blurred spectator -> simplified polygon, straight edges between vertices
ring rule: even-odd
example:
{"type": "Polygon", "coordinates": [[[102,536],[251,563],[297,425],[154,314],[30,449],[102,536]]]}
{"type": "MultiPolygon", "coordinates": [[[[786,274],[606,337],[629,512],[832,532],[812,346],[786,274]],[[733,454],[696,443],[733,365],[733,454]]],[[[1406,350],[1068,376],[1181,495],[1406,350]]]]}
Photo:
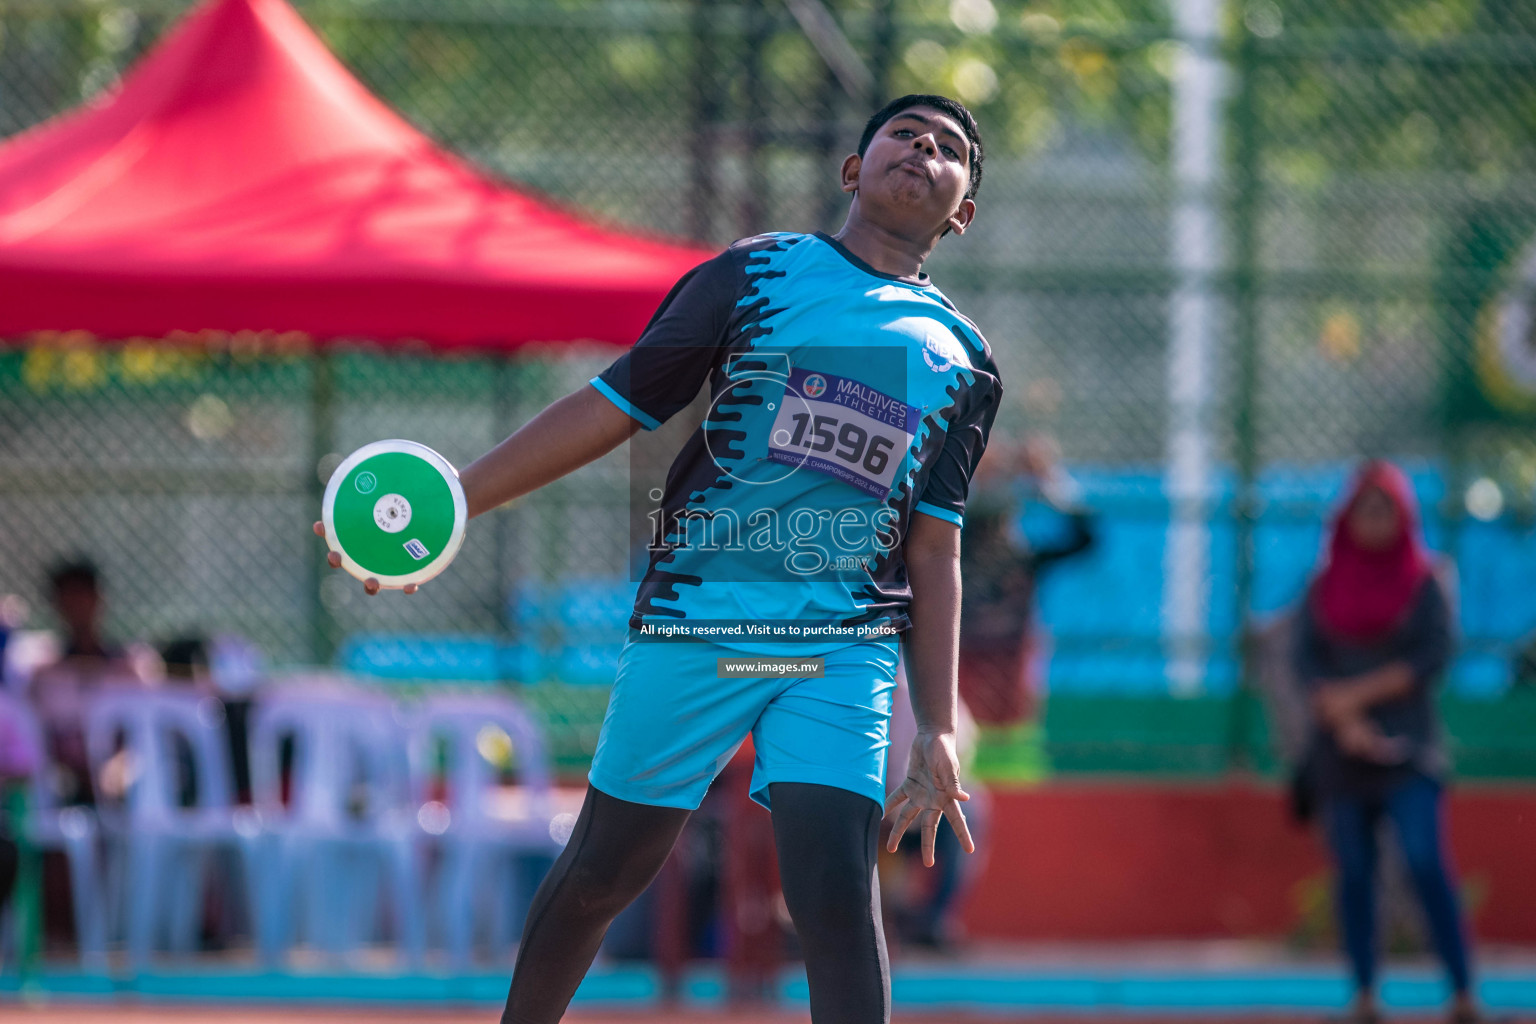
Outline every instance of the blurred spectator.
{"type": "Polygon", "coordinates": [[[709,788],[701,807],[695,811],[653,885],[652,951],[666,1000],[675,1000],[682,994],[686,962],[702,952],[724,956],[727,1000],[738,1006],[770,1001],[784,956],[789,918],[781,890],[771,816],[749,796],[755,749],[750,734],[709,788]]]}
{"type": "Polygon", "coordinates": [[[127,654],[125,649],[104,639],[101,628],[103,602],[99,570],[86,559],[59,564],[50,574],[50,595],[54,609],[65,631],[60,660],[82,670],[99,671],[114,667],[127,668],[127,654]]]}
{"type": "Polygon", "coordinates": [[[30,696],[41,723],[55,775],[55,788],[60,804],[94,804],[97,790],[91,778],[83,731],[83,712],[90,695],[106,681],[142,680],[147,673],[141,659],[133,657],[129,649],[105,638],[101,626],[104,603],[99,572],[92,562],[80,560],[60,564],[50,573],[50,594],[53,607],[63,629],[58,660],[35,671],[30,686],[30,696]]]}
{"type": "Polygon", "coordinates": [[[1522,639],[1516,651],[1512,668],[1512,681],[1514,686],[1532,689],[1536,689],[1536,631],[1522,639]]]}
{"type": "MultiPolygon", "coordinates": [[[[220,700],[215,670],[217,647],[198,635],[187,635],[167,641],[158,651],[164,665],[166,685],[189,687],[206,697],[207,706],[218,709],[229,739],[231,780],[236,802],[250,804],[250,780],[247,725],[250,700],[220,700]]],[[[216,853],[224,879],[205,894],[200,942],[203,949],[220,950],[230,947],[236,936],[249,932],[251,923],[242,916],[243,900],[230,897],[230,886],[239,886],[240,863],[237,851],[226,849],[216,853]]],[[[196,776],[196,758],[185,738],[178,734],[173,736],[177,775],[178,799],[182,807],[194,807],[199,801],[199,787],[206,784],[196,776]]]]}
{"type": "Polygon", "coordinates": [[[4,703],[0,703],[0,916],[4,912],[17,879],[19,868],[19,850],[12,828],[20,822],[12,822],[9,810],[13,806],[11,790],[39,769],[41,752],[34,749],[25,731],[6,714],[4,703]]]}
{"type": "MultiPolygon", "coordinates": [[[[963,937],[957,915],[968,886],[984,869],[989,803],[985,789],[974,781],[967,787],[971,798],[965,805],[966,818],[978,853],[966,856],[948,819],[941,817],[936,828],[933,870],[917,871],[921,856],[921,831],[909,830],[902,838],[896,859],[887,859],[881,873],[882,901],[888,909],[883,920],[894,943],[950,953],[963,937]]],[[[908,756],[917,731],[903,664],[898,667],[897,687],[892,696],[886,781],[887,793],[895,790],[906,776],[908,756]]],[[[963,775],[971,778],[979,730],[963,703],[957,709],[956,747],[963,775]]]]}
{"type": "Polygon", "coordinates": [[[1041,574],[1053,564],[1089,549],[1094,540],[1091,514],[1078,501],[1073,483],[1061,468],[1054,444],[1045,437],[1029,438],[1012,459],[1005,447],[996,463],[983,458],[967,509],[962,536],[962,609],[959,674],[960,696],[981,725],[1009,725],[1037,718],[1043,682],[1040,676],[1042,633],[1036,619],[1036,594],[1041,574]],[[1022,507],[1026,502],[1041,502],[1064,517],[1067,530],[1060,539],[1031,543],[1017,526],[1022,507]]]}
{"type": "Polygon", "coordinates": [[[39,667],[55,663],[60,658],[56,637],[48,630],[26,629],[30,611],[27,602],[17,594],[0,595],[0,690],[24,695],[32,677],[39,667]]]}
{"type": "MultiPolygon", "coordinates": [[[[7,613],[13,599],[11,595],[0,595],[0,672],[8,665],[7,652],[10,636],[15,627],[7,613]]],[[[10,681],[7,679],[0,679],[0,686],[10,681]]]]}
{"type": "Polygon", "coordinates": [[[200,636],[182,636],[160,646],[160,655],[165,667],[166,681],[171,684],[189,685],[199,690],[212,692],[212,685],[210,663],[207,642],[200,636]]]}
{"type": "MultiPolygon", "coordinates": [[[[0,710],[0,916],[4,912],[17,876],[19,863],[18,849],[15,839],[10,835],[8,815],[4,813],[8,791],[14,780],[29,775],[35,767],[36,753],[22,748],[23,741],[19,730],[0,710]]],[[[12,626],[3,611],[4,599],[0,597],[0,666],[6,664],[5,653],[12,626]]]]}
{"type": "MultiPolygon", "coordinates": [[[[161,646],[159,653],[165,667],[165,681],[168,686],[190,687],[200,693],[211,696],[213,691],[206,643],[201,637],[189,636],[173,640],[161,646]]],[[[184,737],[176,734],[173,738],[177,773],[178,798],[181,806],[190,807],[196,803],[198,781],[195,777],[194,757],[191,749],[184,737]]]]}
{"type": "Polygon", "coordinates": [[[1472,997],[1468,944],[1451,869],[1444,855],[1442,776],[1446,768],[1431,690],[1452,658],[1453,629],[1449,598],[1422,540],[1416,502],[1408,478],[1392,464],[1374,460],[1360,469],[1331,528],[1325,559],[1297,613],[1293,652],[1297,678],[1306,695],[1313,722],[1302,784],[1316,800],[1338,872],[1337,911],[1356,990],[1350,1020],[1362,1024],[1379,1020],[1374,993],[1378,954],[1376,894],[1378,824],[1390,819],[1425,915],[1435,950],[1449,971],[1455,995],[1453,1022],[1478,1021],[1472,997]]]}
{"type": "MultiPolygon", "coordinates": [[[[90,697],[106,683],[143,682],[151,670],[148,658],[108,639],[101,628],[104,606],[103,587],[97,567],[87,560],[76,560],[57,565],[50,574],[50,598],[63,632],[56,661],[36,668],[27,690],[43,731],[49,783],[59,804],[96,804],[101,796],[121,796],[131,775],[124,751],[104,765],[100,778],[93,779],[85,741],[84,716],[90,697]]],[[[48,851],[42,860],[45,941],[63,943],[73,934],[74,924],[67,867],[58,851],[48,851]]]]}
{"type": "Polygon", "coordinates": [[[232,777],[237,802],[248,805],[251,801],[249,735],[254,693],[267,677],[268,669],[261,651],[245,638],[231,634],[215,635],[208,652],[210,677],[215,690],[224,704],[233,772],[232,777]]]}
{"type": "MultiPolygon", "coordinates": [[[[994,440],[975,477],[962,531],[962,607],[959,664],[962,761],[973,761],[980,726],[1006,728],[1037,720],[1044,686],[1039,674],[1045,645],[1036,615],[1036,591],[1042,573],[1051,565],[1087,549],[1093,542],[1091,514],[1076,500],[1075,487],[1062,468],[1054,445],[1047,437],[1033,437],[1015,449],[994,440]],[[1028,503],[1041,503],[1064,518],[1067,533],[1058,539],[1032,543],[1018,526],[1021,514],[1028,503]]],[[[897,942],[946,952],[960,936],[956,913],[968,882],[981,870],[981,859],[964,857],[954,830],[942,819],[935,836],[934,869],[930,876],[905,870],[920,851],[920,836],[908,833],[900,847],[903,860],[887,864],[887,922],[897,942]]],[[[903,760],[887,764],[887,786],[894,787],[906,774],[905,756],[915,731],[902,673],[893,702],[890,752],[903,760]]],[[[979,845],[985,826],[985,792],[974,787],[966,812],[979,845]]]]}

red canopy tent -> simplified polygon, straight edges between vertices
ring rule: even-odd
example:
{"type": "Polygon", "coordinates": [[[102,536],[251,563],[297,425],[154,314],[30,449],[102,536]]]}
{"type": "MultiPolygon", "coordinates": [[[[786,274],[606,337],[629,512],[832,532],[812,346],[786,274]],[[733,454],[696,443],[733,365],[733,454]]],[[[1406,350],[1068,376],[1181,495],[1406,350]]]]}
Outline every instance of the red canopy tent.
{"type": "Polygon", "coordinates": [[[318,339],[423,339],[437,347],[511,347],[534,341],[632,342],[676,278],[710,254],[700,249],[608,231],[489,179],[433,144],[361,87],[283,0],[210,0],[190,15],[132,70],[115,93],[0,144],[0,338],[41,330],[85,330],[104,337],[162,336],[173,331],[297,330],[318,339]]]}

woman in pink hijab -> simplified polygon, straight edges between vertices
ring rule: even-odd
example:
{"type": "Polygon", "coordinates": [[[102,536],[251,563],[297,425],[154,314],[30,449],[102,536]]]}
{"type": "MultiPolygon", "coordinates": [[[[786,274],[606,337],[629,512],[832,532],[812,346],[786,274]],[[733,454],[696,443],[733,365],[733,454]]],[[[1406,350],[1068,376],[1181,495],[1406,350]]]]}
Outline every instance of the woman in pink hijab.
{"type": "Polygon", "coordinates": [[[1465,1024],[1481,1020],[1473,999],[1467,938],[1444,842],[1441,781],[1446,767],[1431,691],[1451,659],[1453,644],[1450,604],[1422,538],[1417,505],[1410,482],[1399,468],[1381,460],[1361,467],[1332,526],[1326,555],[1310,586],[1298,618],[1295,665],[1313,711],[1314,729],[1307,765],[1307,781],[1318,802],[1338,873],[1336,898],[1341,932],[1357,991],[1348,1020],[1353,1024],[1379,1022],[1375,991],[1377,960],[1375,888],[1378,824],[1384,816],[1392,823],[1416,892],[1424,908],[1435,950],[1448,970],[1455,994],[1450,1021],[1465,1024]]]}

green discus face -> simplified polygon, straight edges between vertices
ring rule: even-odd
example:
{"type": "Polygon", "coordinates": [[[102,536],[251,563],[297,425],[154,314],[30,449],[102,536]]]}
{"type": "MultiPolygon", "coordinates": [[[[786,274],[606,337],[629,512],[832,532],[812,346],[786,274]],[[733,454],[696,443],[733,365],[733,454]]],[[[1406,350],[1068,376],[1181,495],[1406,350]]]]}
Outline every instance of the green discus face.
{"type": "Polygon", "coordinates": [[[378,441],[354,452],[337,469],[328,483],[324,499],[323,516],[328,541],[342,556],[343,568],[360,579],[377,578],[382,586],[396,588],[430,579],[449,564],[461,546],[467,514],[463,492],[454,468],[436,452],[413,441],[378,441]]]}

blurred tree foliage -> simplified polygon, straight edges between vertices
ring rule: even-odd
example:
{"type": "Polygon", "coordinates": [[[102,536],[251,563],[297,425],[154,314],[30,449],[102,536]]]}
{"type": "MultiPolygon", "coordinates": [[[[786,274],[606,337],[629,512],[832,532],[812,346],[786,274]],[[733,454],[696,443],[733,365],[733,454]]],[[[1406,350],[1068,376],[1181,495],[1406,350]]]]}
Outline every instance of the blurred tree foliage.
{"type": "MultiPolygon", "coordinates": [[[[840,96],[815,49],[780,0],[693,3],[610,0],[299,0],[297,5],[344,61],[374,90],[432,136],[475,160],[564,197],[595,196],[599,208],[633,218],[648,206],[645,194],[675,195],[687,177],[686,163],[664,154],[687,149],[701,116],[726,155],[754,130],[756,144],[797,151],[829,115],[838,122],[841,142],[874,101],[840,96]]],[[[1280,184],[1313,186],[1337,172],[1449,171],[1495,180],[1532,162],[1536,97],[1536,3],[1531,0],[1232,0],[1226,50],[1233,55],[1244,36],[1255,40],[1257,109],[1268,170],[1280,184]]],[[[888,67],[874,69],[889,91],[939,91],[962,97],[988,125],[991,151],[1025,154],[1049,149],[1071,125],[1123,134],[1155,165],[1166,158],[1170,118],[1168,82],[1178,51],[1166,0],[826,0],[858,52],[877,63],[882,18],[893,9],[897,23],[888,67]]],[[[0,2],[0,132],[8,134],[99,92],[188,6],[181,0],[45,4],[0,2]]]]}
{"type": "Polygon", "coordinates": [[[1279,184],[1318,185],[1340,170],[1376,175],[1403,175],[1430,172],[1471,176],[1467,183],[1479,191],[1496,190],[1508,175],[1532,166],[1536,151],[1536,3],[1526,0],[1249,0],[1241,9],[1244,27],[1258,43],[1255,87],[1267,169],[1279,184]]]}
{"type": "Polygon", "coordinates": [[[901,44],[893,91],[941,91],[961,97],[991,129],[989,141],[996,151],[1024,153],[1046,149],[1059,140],[1066,122],[1128,134],[1147,158],[1159,163],[1166,156],[1169,120],[1167,79],[1172,72],[1176,48],[1165,4],[1159,0],[1009,0],[915,0],[902,5],[901,44]]]}

